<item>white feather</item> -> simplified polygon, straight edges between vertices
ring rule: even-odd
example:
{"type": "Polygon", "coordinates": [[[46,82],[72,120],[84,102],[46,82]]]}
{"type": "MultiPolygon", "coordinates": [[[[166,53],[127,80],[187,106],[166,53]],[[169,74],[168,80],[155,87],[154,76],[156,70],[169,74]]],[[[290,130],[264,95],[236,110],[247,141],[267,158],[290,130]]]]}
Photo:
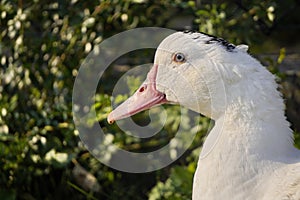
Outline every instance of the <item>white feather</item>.
{"type": "Polygon", "coordinates": [[[193,194],[193,200],[209,199],[226,199],[230,200],[239,199],[246,200],[261,199],[266,200],[283,199],[300,200],[300,151],[293,147],[292,134],[284,114],[284,104],[272,74],[256,60],[246,53],[249,48],[245,45],[239,45],[235,47],[223,40],[200,33],[185,33],[179,32],[171,35],[161,42],[156,53],[154,62],[159,65],[157,77],[157,89],[166,94],[168,100],[179,103],[189,108],[205,115],[215,120],[215,126],[209,134],[205,142],[198,162],[198,166],[194,177],[193,194]],[[172,55],[179,52],[186,56],[186,61],[182,63],[173,62],[172,55]]]}

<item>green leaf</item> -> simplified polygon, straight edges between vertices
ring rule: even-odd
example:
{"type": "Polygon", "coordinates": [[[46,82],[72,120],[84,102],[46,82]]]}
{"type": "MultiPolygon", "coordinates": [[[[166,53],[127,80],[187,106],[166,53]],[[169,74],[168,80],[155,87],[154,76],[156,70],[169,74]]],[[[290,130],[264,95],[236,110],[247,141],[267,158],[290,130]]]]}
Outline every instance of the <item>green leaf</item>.
{"type": "Polygon", "coordinates": [[[0,190],[0,199],[5,200],[15,200],[16,198],[16,191],[14,190],[0,190]]]}

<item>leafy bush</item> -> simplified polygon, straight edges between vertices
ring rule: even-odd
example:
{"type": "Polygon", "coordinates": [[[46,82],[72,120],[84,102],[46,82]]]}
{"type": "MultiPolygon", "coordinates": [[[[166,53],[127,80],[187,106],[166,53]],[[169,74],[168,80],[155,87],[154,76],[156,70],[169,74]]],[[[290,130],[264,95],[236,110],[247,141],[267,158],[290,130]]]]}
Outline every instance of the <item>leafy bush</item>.
{"type": "Polygon", "coordinates": [[[176,200],[187,200],[191,199],[192,187],[192,183],[193,177],[195,170],[195,162],[193,162],[188,166],[186,167],[176,166],[173,168],[171,170],[169,178],[163,183],[164,182],[158,182],[149,195],[149,200],[173,199],[176,200]]]}

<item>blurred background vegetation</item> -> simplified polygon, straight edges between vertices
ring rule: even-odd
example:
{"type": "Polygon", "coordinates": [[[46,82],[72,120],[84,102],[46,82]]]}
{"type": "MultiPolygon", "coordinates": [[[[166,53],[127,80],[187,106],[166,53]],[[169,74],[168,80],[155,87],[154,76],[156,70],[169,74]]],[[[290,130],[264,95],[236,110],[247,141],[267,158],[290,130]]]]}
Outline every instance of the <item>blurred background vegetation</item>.
{"type": "MultiPolygon", "coordinates": [[[[72,87],[80,65],[90,51],[104,39],[122,31],[138,27],[153,26],[164,27],[177,30],[192,29],[223,37],[233,43],[245,43],[249,45],[251,54],[258,58],[277,76],[287,104],[287,114],[295,132],[296,146],[300,146],[299,124],[300,82],[300,36],[300,3],[296,0],[256,0],[252,1],[236,0],[209,1],[205,0],[188,1],[176,0],[113,0],[109,1],[103,0],[68,0],[64,1],[36,0],[31,1],[17,0],[1,0],[0,9],[0,162],[0,199],[113,199],[191,199],[192,179],[203,138],[210,124],[208,118],[198,117],[200,130],[189,150],[173,164],[161,170],[144,174],[133,174],[117,171],[98,162],[84,147],[73,124],[72,113],[72,87]]],[[[123,133],[115,125],[109,126],[105,119],[111,108],[110,96],[117,78],[133,66],[151,62],[154,54],[154,50],[129,53],[116,61],[103,76],[104,86],[99,86],[99,92],[96,96],[97,121],[106,131],[111,140],[127,150],[145,152],[169,141],[179,126],[180,111],[174,107],[166,107],[167,111],[172,113],[160,136],[142,143],[123,133]]],[[[133,118],[140,123],[147,123],[147,111],[133,118]]],[[[140,83],[133,77],[128,83],[134,86],[140,83]]],[[[120,96],[119,101],[127,97],[120,96]]]]}

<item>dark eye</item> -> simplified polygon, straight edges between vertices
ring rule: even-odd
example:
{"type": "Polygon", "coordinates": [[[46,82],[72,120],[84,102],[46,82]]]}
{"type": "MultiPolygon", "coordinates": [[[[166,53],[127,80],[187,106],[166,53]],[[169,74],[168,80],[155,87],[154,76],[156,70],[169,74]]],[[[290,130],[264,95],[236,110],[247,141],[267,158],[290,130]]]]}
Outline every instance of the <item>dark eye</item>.
{"type": "Polygon", "coordinates": [[[184,62],[185,61],[185,57],[184,54],[180,53],[176,53],[174,56],[173,60],[176,62],[184,62]]]}

